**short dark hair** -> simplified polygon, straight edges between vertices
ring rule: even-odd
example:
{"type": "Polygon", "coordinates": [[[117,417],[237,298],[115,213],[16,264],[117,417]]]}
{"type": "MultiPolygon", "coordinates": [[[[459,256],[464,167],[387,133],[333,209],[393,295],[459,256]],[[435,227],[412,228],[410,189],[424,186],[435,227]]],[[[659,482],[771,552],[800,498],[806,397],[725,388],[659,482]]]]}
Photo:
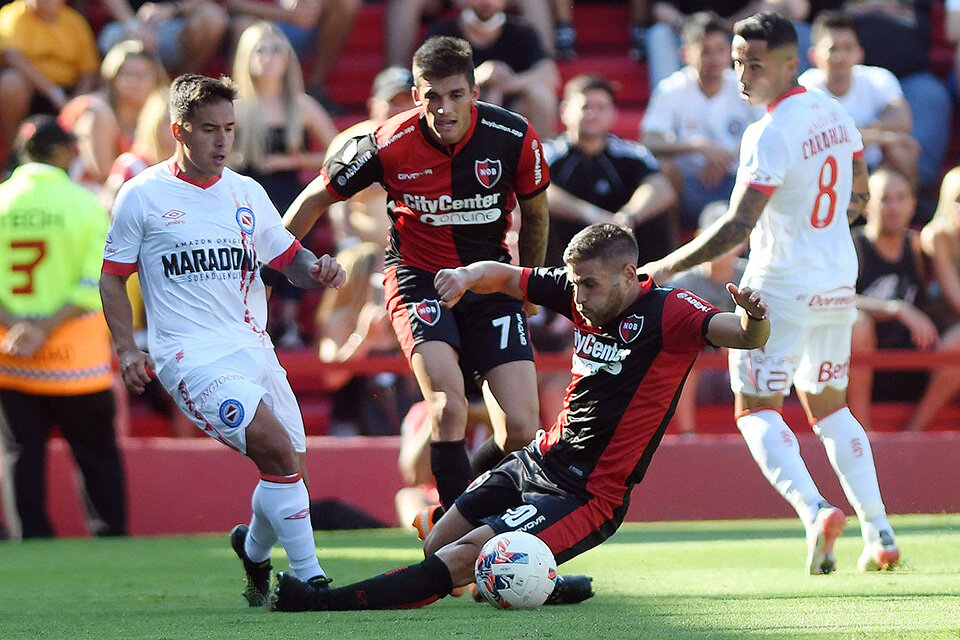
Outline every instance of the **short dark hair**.
{"type": "Polygon", "coordinates": [[[615,99],[616,90],[610,81],[603,77],[597,74],[581,74],[570,79],[565,85],[563,91],[563,96],[564,100],[568,100],[577,95],[582,95],[589,91],[596,90],[600,90],[605,92],[610,96],[611,100],[615,99]]]}
{"type": "Polygon", "coordinates": [[[565,249],[563,255],[564,263],[580,263],[599,258],[606,260],[614,257],[631,260],[635,265],[639,256],[638,244],[632,231],[624,227],[608,223],[591,225],[583,229],[572,238],[565,249]]]}
{"type": "Polygon", "coordinates": [[[197,74],[183,74],[174,79],[171,85],[169,104],[171,121],[177,123],[189,121],[195,116],[197,107],[223,100],[231,102],[236,100],[238,91],[236,85],[230,77],[222,76],[217,79],[197,74]]]}
{"type": "Polygon", "coordinates": [[[463,39],[449,36],[434,36],[425,41],[415,52],[413,58],[412,72],[416,82],[421,78],[439,79],[458,75],[462,75],[466,77],[469,87],[475,86],[473,52],[470,43],[463,39]]]}
{"type": "Polygon", "coordinates": [[[721,33],[729,37],[730,31],[725,21],[716,13],[712,11],[703,11],[692,14],[684,23],[681,31],[682,41],[684,45],[689,45],[702,42],[706,36],[712,33],[721,33]]]}
{"type": "Polygon", "coordinates": [[[778,13],[770,11],[758,13],[737,22],[734,26],[734,35],[739,36],[746,40],[758,40],[766,43],[768,49],[775,49],[785,46],[797,47],[798,41],[796,30],[791,21],[778,13]]]}
{"type": "Polygon", "coordinates": [[[46,163],[53,158],[54,154],[59,147],[73,143],[77,140],[73,134],[63,129],[55,116],[43,114],[31,116],[24,120],[19,127],[15,138],[14,145],[17,156],[22,162],[37,162],[46,163]]]}
{"type": "Polygon", "coordinates": [[[840,11],[832,10],[827,10],[820,13],[814,21],[812,25],[811,38],[811,42],[815,44],[826,35],[828,30],[834,29],[839,30],[850,30],[857,36],[857,31],[856,24],[852,17],[840,11]]]}

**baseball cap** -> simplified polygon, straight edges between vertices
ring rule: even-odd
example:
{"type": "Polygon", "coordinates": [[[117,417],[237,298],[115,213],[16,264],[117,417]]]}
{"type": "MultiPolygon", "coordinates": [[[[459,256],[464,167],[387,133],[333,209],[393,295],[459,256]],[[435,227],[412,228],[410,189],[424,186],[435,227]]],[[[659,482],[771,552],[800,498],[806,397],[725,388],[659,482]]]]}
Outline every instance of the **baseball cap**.
{"type": "Polygon", "coordinates": [[[372,97],[388,101],[392,99],[400,93],[408,93],[414,84],[413,76],[410,70],[397,66],[392,66],[381,71],[375,78],[372,87],[372,97]]]}
{"type": "Polygon", "coordinates": [[[34,115],[23,121],[18,129],[15,141],[15,146],[18,156],[28,160],[40,160],[49,158],[58,146],[72,143],[76,141],[75,136],[62,128],[55,116],[49,115],[34,115]]]}

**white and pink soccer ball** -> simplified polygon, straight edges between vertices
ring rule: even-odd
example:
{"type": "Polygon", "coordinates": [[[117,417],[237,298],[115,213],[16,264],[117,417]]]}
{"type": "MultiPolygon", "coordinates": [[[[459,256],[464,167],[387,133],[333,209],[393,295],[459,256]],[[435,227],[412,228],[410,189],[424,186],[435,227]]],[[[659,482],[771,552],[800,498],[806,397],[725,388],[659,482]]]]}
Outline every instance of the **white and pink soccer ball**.
{"type": "Polygon", "coordinates": [[[556,585],[557,571],[555,558],[547,545],[534,535],[522,532],[506,532],[490,539],[482,548],[475,564],[475,577],[478,591],[493,607],[505,609],[532,609],[544,604],[556,585]]]}

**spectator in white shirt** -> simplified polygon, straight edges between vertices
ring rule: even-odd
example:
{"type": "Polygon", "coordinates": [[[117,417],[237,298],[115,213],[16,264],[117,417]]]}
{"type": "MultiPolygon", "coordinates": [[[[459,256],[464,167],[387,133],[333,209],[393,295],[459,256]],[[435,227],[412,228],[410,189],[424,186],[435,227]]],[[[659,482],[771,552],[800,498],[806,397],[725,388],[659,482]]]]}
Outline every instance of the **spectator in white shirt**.
{"type": "Polygon", "coordinates": [[[746,126],[762,116],[762,109],[750,106],[740,95],[738,79],[731,67],[730,33],[723,19],[710,11],[692,15],[683,30],[683,54],[687,66],[667,77],[655,88],[642,122],[642,143],[667,165],[663,170],[668,173],[671,160],[675,168],[672,173],[679,173],[678,185],[681,196],[681,223],[688,228],[695,229],[700,212],[710,202],[728,199],[734,185],[741,137],[746,126]]]}
{"type": "Polygon", "coordinates": [[[838,100],[854,120],[863,138],[868,166],[872,169],[883,162],[898,170],[916,184],[919,146],[911,135],[912,115],[910,107],[905,98],[899,81],[893,73],[881,67],[863,65],[864,51],[860,45],[854,21],[847,15],[832,10],[820,13],[813,26],[813,45],[808,54],[815,67],[801,74],[799,81],[804,87],[822,90],[838,100]]]}

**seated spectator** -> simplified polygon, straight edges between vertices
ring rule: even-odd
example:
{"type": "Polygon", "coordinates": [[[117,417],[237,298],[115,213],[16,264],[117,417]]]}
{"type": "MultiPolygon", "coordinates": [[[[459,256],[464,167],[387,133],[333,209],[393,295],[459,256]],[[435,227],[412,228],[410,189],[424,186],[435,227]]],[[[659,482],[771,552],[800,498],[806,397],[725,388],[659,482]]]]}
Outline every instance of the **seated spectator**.
{"type": "MultiPolygon", "coordinates": [[[[715,259],[675,275],[667,282],[666,286],[684,289],[692,292],[723,311],[735,311],[736,306],[725,286],[728,282],[739,283],[747,261],[741,257],[744,247],[738,247],[715,259]]],[[[729,372],[722,370],[704,370],[696,363],[689,373],[677,404],[674,421],[679,434],[693,435],[696,429],[696,406],[698,402],[715,402],[732,403],[734,398],[730,388],[729,372]]],[[[698,225],[698,233],[709,227],[727,212],[728,202],[721,201],[707,205],[701,213],[698,225]]],[[[704,350],[726,353],[726,349],[707,346],[704,350]]]]}
{"type": "MultiPolygon", "coordinates": [[[[383,249],[373,243],[360,243],[340,252],[336,257],[347,273],[347,283],[339,290],[329,289],[325,291],[317,312],[317,329],[319,336],[319,357],[322,362],[359,362],[371,354],[399,354],[399,347],[383,302],[383,249]]],[[[390,373],[356,375],[343,371],[326,371],[323,379],[328,388],[334,393],[330,435],[390,435],[399,433],[401,421],[414,400],[406,379],[390,373]]]]}
{"type": "Polygon", "coordinates": [[[101,68],[102,89],[96,93],[80,95],[70,100],[60,113],[59,123],[77,138],[79,157],[71,171],[71,178],[98,193],[118,155],[129,149],[133,141],[136,125],[141,111],[151,92],[170,83],[161,66],[147,51],[143,43],[138,41],[123,41],[114,46],[104,58],[101,68]]]}
{"type": "Polygon", "coordinates": [[[851,116],[861,133],[868,165],[872,170],[883,161],[908,177],[915,185],[919,147],[910,134],[912,127],[912,114],[896,76],[885,68],[862,65],[864,53],[859,43],[855,24],[852,18],[839,12],[827,11],[820,14],[813,24],[812,41],[809,57],[814,66],[799,77],[800,84],[809,88],[816,88],[826,92],[840,102],[851,116]]]}
{"type": "Polygon", "coordinates": [[[750,106],[740,95],[738,79],[731,66],[730,32],[725,22],[716,14],[704,12],[690,18],[683,30],[684,54],[688,66],[674,73],[656,86],[642,121],[642,143],[662,160],[669,160],[679,175],[676,180],[680,191],[681,224],[687,228],[695,228],[701,211],[708,203],[719,200],[728,200],[734,186],[739,146],[744,129],[763,114],[762,109],[750,106]]]}
{"type": "MultiPolygon", "coordinates": [[[[667,77],[682,67],[681,34],[688,18],[697,12],[714,11],[723,18],[728,32],[732,32],[733,25],[736,21],[764,10],[775,11],[793,20],[797,32],[799,51],[808,49],[810,38],[810,26],[805,22],[811,9],[808,0],[729,0],[725,2],[708,2],[704,0],[661,0],[653,2],[652,11],[653,24],[649,29],[645,40],[650,87],[654,87],[667,77]]],[[[799,72],[806,70],[810,64],[801,57],[799,72]]]]}
{"type": "Polygon", "coordinates": [[[466,39],[473,48],[476,81],[481,91],[481,99],[510,108],[524,115],[543,139],[552,136],[555,130],[557,102],[556,88],[559,82],[559,76],[555,62],[548,57],[541,41],[534,28],[524,21],[504,13],[505,0],[465,0],[465,7],[455,19],[441,20],[430,27],[428,36],[453,36],[466,39]]]}
{"type": "MultiPolygon", "coordinates": [[[[238,87],[238,98],[235,102],[237,133],[231,165],[240,172],[254,178],[264,188],[279,211],[284,212],[303,189],[300,171],[314,171],[323,164],[323,151],[338,132],[324,108],[313,98],[304,92],[303,77],[296,55],[280,29],[273,23],[262,21],[253,24],[244,31],[238,43],[233,69],[233,77],[238,87]]],[[[276,288],[275,293],[279,301],[271,328],[277,327],[277,347],[297,347],[303,345],[296,320],[305,291],[292,285],[284,278],[276,288]]]]}
{"type": "Polygon", "coordinates": [[[960,83],[960,47],[956,47],[960,42],[960,0],[946,0],[945,5],[945,18],[944,31],[945,39],[951,44],[955,46],[952,76],[953,84],[951,90],[955,98],[960,92],[958,89],[958,83],[960,83]]]}
{"type": "MultiPolygon", "coordinates": [[[[919,234],[908,228],[917,203],[910,182],[904,174],[888,168],[881,168],[869,178],[870,198],[866,208],[866,225],[853,230],[860,267],[857,285],[858,318],[854,328],[852,343],[853,355],[871,353],[879,349],[916,349],[955,353],[960,351],[960,326],[955,326],[940,336],[934,323],[922,309],[925,278],[921,254],[919,234]]],[[[960,375],[956,367],[942,367],[931,371],[877,371],[864,367],[855,367],[850,370],[848,401],[851,410],[861,421],[868,421],[870,401],[919,401],[904,429],[910,431],[922,431],[960,389],[960,375]]]]}
{"type": "Polygon", "coordinates": [[[222,44],[228,25],[227,13],[219,3],[212,0],[102,0],[114,21],[109,23],[101,30],[98,43],[101,52],[109,51],[116,43],[126,39],[142,40],[149,51],[159,57],[167,72],[172,76],[190,72],[198,73],[203,71],[222,44]]]}
{"type": "MultiPolygon", "coordinates": [[[[554,34],[554,49],[556,58],[562,60],[571,60],[576,58],[577,31],[573,21],[574,0],[553,0],[554,13],[556,17],[556,24],[554,34]]],[[[650,0],[627,0],[629,11],[629,21],[627,25],[629,40],[629,57],[636,61],[643,61],[646,57],[646,48],[645,41],[648,25],[650,4],[650,0]]]]}
{"type": "Polygon", "coordinates": [[[57,114],[67,103],[70,96],[91,92],[96,87],[99,62],[92,30],[81,14],[66,6],[66,0],[15,0],[0,8],[0,52],[2,59],[0,70],[0,164],[8,157],[14,137],[22,120],[29,114],[38,113],[57,114]]]}
{"type": "Polygon", "coordinates": [[[291,2],[282,0],[225,0],[231,17],[231,26],[236,38],[254,22],[265,20],[274,22],[286,37],[301,60],[310,60],[307,90],[310,95],[328,108],[336,107],[325,89],[326,79],[349,36],[363,0],[295,0],[291,2]]]}
{"type": "Polygon", "coordinates": [[[931,29],[930,20],[930,0],[916,0],[909,2],[899,2],[895,0],[856,0],[845,5],[845,11],[853,17],[864,52],[864,64],[886,68],[895,74],[900,81],[904,95],[913,113],[912,135],[919,145],[918,182],[922,199],[936,187],[949,136],[952,111],[951,98],[944,82],[930,72],[928,65],[931,29]]]}
{"type": "MultiPolygon", "coordinates": [[[[338,247],[344,248],[358,242],[372,242],[380,246],[385,245],[391,223],[386,207],[386,190],[376,182],[344,202],[336,202],[328,208],[327,212],[333,227],[338,247]]],[[[327,158],[331,156],[352,138],[369,134],[389,118],[402,112],[415,107],[412,95],[413,77],[410,69],[399,67],[388,67],[380,72],[374,80],[370,97],[367,101],[368,119],[340,132],[327,148],[327,158]]]]}
{"type": "Polygon", "coordinates": [[[932,265],[934,282],[929,291],[931,309],[935,321],[941,329],[960,322],[960,167],[956,167],[946,174],[941,185],[939,202],[932,220],[921,231],[921,248],[932,265]]]}

